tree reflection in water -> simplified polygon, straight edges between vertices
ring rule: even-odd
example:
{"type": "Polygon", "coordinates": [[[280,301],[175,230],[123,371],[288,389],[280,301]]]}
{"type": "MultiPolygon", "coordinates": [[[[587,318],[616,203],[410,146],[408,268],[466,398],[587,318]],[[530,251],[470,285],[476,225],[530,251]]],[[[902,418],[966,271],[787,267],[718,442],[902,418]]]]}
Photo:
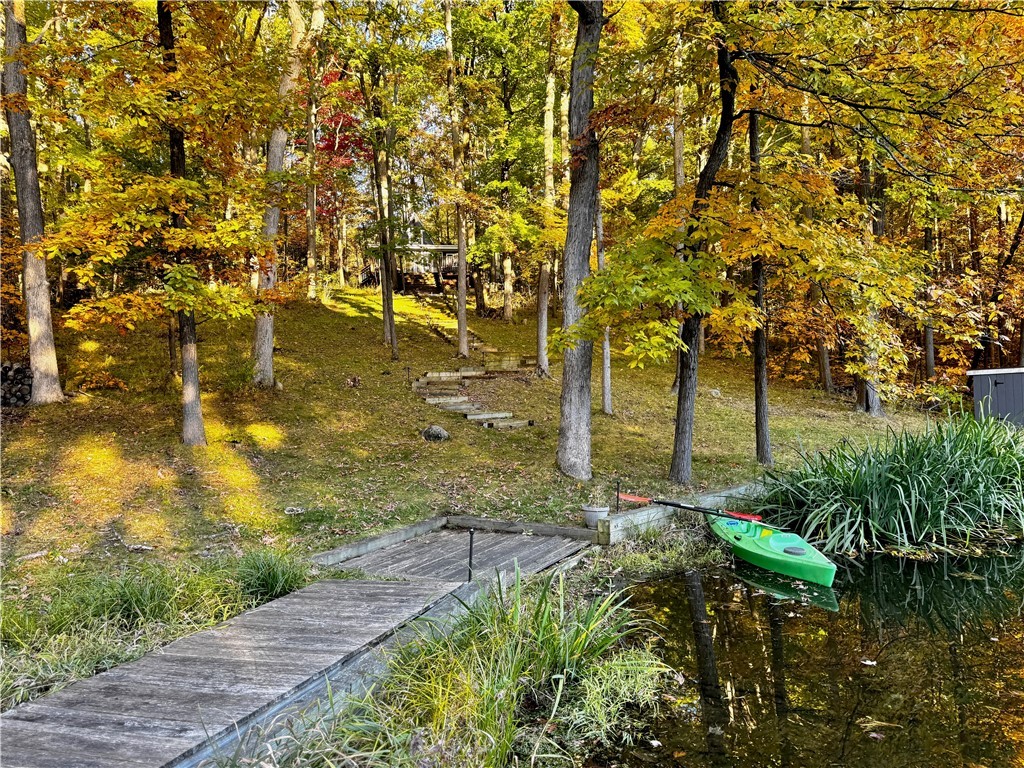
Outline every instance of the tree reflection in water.
{"type": "Polygon", "coordinates": [[[700,571],[688,570],[683,577],[689,603],[694,640],[694,652],[697,664],[701,709],[708,754],[711,764],[717,766],[729,765],[729,756],[725,746],[724,733],[729,721],[729,712],[723,698],[716,662],[713,636],[706,605],[700,571]]]}
{"type": "Polygon", "coordinates": [[[897,768],[904,766],[1024,766],[1024,623],[1021,618],[1024,589],[1024,559],[1015,557],[998,560],[921,563],[883,559],[847,573],[837,583],[838,603],[817,594],[814,602],[837,612],[777,596],[743,583],[734,572],[690,573],[633,588],[635,606],[661,625],[662,649],[667,661],[691,680],[700,711],[679,707],[653,726],[653,735],[661,747],[618,755],[617,765],[793,767],[827,765],[897,768]]]}

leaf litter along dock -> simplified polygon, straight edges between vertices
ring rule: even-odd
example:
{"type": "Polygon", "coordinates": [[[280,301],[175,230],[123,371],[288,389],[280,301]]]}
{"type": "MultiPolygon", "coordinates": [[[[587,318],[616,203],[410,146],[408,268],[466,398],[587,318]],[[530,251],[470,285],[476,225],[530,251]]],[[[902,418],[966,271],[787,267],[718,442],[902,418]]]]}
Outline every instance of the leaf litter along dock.
{"type": "Polygon", "coordinates": [[[378,548],[355,545],[328,553],[316,559],[360,572],[361,579],[326,579],[247,612],[216,627],[173,642],[143,657],[6,712],[0,719],[0,764],[5,768],[87,768],[193,766],[232,747],[253,726],[266,724],[281,714],[318,700],[330,685],[333,691],[362,690],[382,667],[380,649],[399,641],[413,619],[451,616],[481,585],[518,568],[524,575],[543,571],[578,553],[589,544],[590,536],[528,535],[481,530],[474,533],[473,583],[467,583],[469,534],[466,530],[442,529],[443,517],[433,525],[412,526],[414,536],[401,540],[400,532],[377,538],[378,548]]]}

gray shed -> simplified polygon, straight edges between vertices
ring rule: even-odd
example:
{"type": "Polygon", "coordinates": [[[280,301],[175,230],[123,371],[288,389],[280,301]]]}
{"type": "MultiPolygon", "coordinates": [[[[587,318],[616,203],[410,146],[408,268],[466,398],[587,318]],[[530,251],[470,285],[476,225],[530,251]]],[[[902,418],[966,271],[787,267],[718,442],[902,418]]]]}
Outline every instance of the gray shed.
{"type": "Polygon", "coordinates": [[[967,371],[967,376],[972,379],[973,384],[974,410],[976,418],[981,416],[982,411],[997,417],[1005,419],[1019,426],[1024,426],[1024,367],[999,369],[967,371]]]}

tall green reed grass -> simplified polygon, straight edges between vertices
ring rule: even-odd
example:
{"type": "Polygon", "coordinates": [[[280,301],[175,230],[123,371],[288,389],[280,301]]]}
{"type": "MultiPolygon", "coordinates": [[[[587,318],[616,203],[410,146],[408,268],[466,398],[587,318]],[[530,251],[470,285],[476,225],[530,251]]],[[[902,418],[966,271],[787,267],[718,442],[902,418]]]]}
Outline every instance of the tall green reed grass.
{"type": "Polygon", "coordinates": [[[252,607],[305,585],[311,576],[307,565],[289,556],[271,551],[256,550],[238,558],[178,564],[144,563],[115,570],[67,567],[49,572],[26,591],[6,595],[0,610],[0,644],[5,659],[0,672],[0,707],[4,710],[82,678],[138,657],[157,646],[184,635],[218,623],[252,607]]]}
{"type": "Polygon", "coordinates": [[[340,766],[419,768],[494,768],[514,764],[540,764],[556,755],[564,765],[569,755],[625,738],[655,713],[669,670],[637,637],[642,628],[619,593],[582,604],[572,597],[561,579],[526,582],[518,577],[479,599],[450,625],[427,624],[414,639],[391,654],[385,676],[368,696],[337,706],[333,716],[316,718],[275,736],[255,758],[231,757],[226,766],[258,765],[279,768],[334,768],[340,766]]]}
{"type": "Polygon", "coordinates": [[[759,495],[752,500],[752,509],[780,525],[791,527],[829,552],[846,553],[883,550],[887,548],[916,549],[961,547],[999,542],[1024,536],[1024,431],[990,416],[977,421],[971,415],[962,414],[931,424],[924,433],[892,433],[883,441],[863,449],[844,442],[823,453],[804,456],[802,467],[789,471],[767,471],[759,495]]]}

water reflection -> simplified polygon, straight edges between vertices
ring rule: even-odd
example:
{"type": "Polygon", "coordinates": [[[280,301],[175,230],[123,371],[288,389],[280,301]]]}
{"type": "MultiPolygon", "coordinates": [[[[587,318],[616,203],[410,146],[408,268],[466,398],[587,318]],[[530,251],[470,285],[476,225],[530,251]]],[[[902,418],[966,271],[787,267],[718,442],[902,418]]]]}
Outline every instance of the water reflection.
{"type": "Polygon", "coordinates": [[[828,596],[797,589],[792,595],[745,572],[691,573],[634,588],[634,603],[661,625],[666,660],[688,678],[688,697],[678,702],[652,730],[659,747],[633,750],[614,757],[613,764],[631,766],[885,766],[1024,766],[1024,560],[1018,557],[999,560],[960,561],[932,564],[882,559],[837,578],[835,606],[828,596]]]}

